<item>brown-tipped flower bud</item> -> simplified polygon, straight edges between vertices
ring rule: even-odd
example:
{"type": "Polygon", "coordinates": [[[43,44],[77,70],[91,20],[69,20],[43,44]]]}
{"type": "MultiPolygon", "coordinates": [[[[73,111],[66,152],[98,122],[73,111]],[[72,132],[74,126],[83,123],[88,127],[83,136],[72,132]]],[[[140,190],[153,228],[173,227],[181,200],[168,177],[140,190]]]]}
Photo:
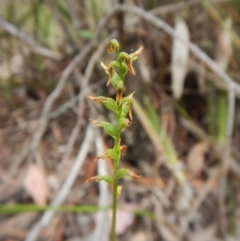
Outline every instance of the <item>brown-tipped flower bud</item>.
{"type": "Polygon", "coordinates": [[[107,98],[105,102],[102,104],[106,105],[104,106],[115,113],[118,113],[119,111],[119,107],[114,99],[110,98],[107,98]]]}
{"type": "Polygon", "coordinates": [[[124,118],[122,122],[126,127],[128,127],[132,125],[134,123],[126,118],[124,118]]]}
{"type": "Polygon", "coordinates": [[[97,103],[104,103],[107,99],[107,97],[102,96],[96,97],[92,96],[88,96],[86,97],[96,102],[97,103]]]}
{"type": "Polygon", "coordinates": [[[116,103],[121,103],[122,99],[123,89],[124,84],[123,81],[121,81],[118,83],[117,90],[116,99],[116,103]]]}
{"type": "Polygon", "coordinates": [[[129,111],[129,106],[127,102],[123,102],[125,103],[122,103],[121,108],[121,113],[120,113],[122,118],[125,118],[127,115],[129,111]]]}
{"type": "Polygon", "coordinates": [[[108,122],[103,121],[99,121],[91,119],[89,119],[90,121],[99,126],[104,128],[105,132],[109,135],[114,138],[117,136],[117,130],[115,126],[108,122]]]}
{"type": "Polygon", "coordinates": [[[131,74],[135,75],[135,73],[134,69],[132,65],[132,59],[130,55],[124,52],[121,52],[119,55],[119,59],[123,60],[125,63],[128,69],[131,74]]]}
{"type": "Polygon", "coordinates": [[[131,57],[132,61],[135,61],[141,53],[144,48],[143,46],[139,46],[141,47],[136,51],[134,53],[130,54],[130,59],[131,57]]]}
{"type": "Polygon", "coordinates": [[[109,76],[108,82],[107,82],[106,86],[108,86],[110,84],[115,72],[115,68],[114,67],[110,65],[108,68],[109,76]]]}
{"type": "Polygon", "coordinates": [[[109,75],[108,68],[106,65],[105,66],[103,62],[101,62],[101,65],[107,75],[109,75]]]}
{"type": "Polygon", "coordinates": [[[135,91],[128,96],[129,97],[124,97],[122,100],[121,116],[122,117],[126,117],[127,113],[129,116],[130,120],[132,120],[132,113],[133,99],[133,95],[135,92],[135,91]]]}
{"type": "Polygon", "coordinates": [[[117,129],[120,130],[126,127],[128,127],[132,125],[134,123],[129,120],[130,119],[124,118],[120,118],[117,125],[117,129]]]}
{"type": "Polygon", "coordinates": [[[109,72],[109,68],[105,65],[104,66],[103,62],[101,62],[101,65],[105,72],[109,77],[106,85],[108,86],[111,82],[111,80],[114,74],[114,69],[111,68],[110,71],[112,72],[109,72]]]}
{"type": "Polygon", "coordinates": [[[134,119],[132,117],[132,113],[133,99],[133,94],[136,92],[134,91],[133,93],[129,95],[128,107],[129,109],[128,114],[130,118],[130,120],[134,119]]]}
{"type": "Polygon", "coordinates": [[[107,182],[108,183],[113,184],[113,178],[110,176],[107,175],[103,176],[94,176],[86,180],[86,183],[96,181],[96,182],[103,181],[107,182]]]}
{"type": "Polygon", "coordinates": [[[128,58],[125,58],[124,60],[128,68],[129,72],[133,75],[135,75],[135,71],[132,65],[132,60],[129,56],[128,58]]]}
{"type": "Polygon", "coordinates": [[[107,51],[110,55],[114,50],[117,52],[119,51],[119,44],[117,40],[116,39],[112,39],[109,44],[107,51]]]}
{"type": "Polygon", "coordinates": [[[129,169],[126,169],[126,173],[127,175],[132,177],[139,178],[142,176],[135,173],[129,169]]]}
{"type": "Polygon", "coordinates": [[[125,154],[127,150],[127,146],[125,145],[121,145],[120,148],[121,154],[124,155],[125,154]]]}
{"type": "Polygon", "coordinates": [[[112,85],[115,89],[116,90],[117,90],[119,83],[123,81],[121,80],[119,75],[118,75],[116,71],[115,73],[111,80],[112,85]]]}
{"type": "Polygon", "coordinates": [[[142,176],[138,175],[132,171],[126,168],[119,168],[116,173],[116,178],[120,179],[127,175],[128,176],[129,176],[133,177],[138,178],[142,176]]]}
{"type": "MultiPolygon", "coordinates": [[[[115,83],[116,81],[116,77],[119,77],[115,70],[115,67],[119,67],[119,63],[117,61],[114,61],[110,62],[110,63],[108,67],[101,62],[101,65],[105,72],[109,77],[106,85],[107,87],[112,81],[114,77],[114,79],[115,83]]],[[[116,90],[116,87],[114,86],[115,87],[116,90]]],[[[114,85],[114,82],[113,84],[114,85]]]]}
{"type": "Polygon", "coordinates": [[[127,66],[127,67],[129,71],[132,75],[135,75],[135,71],[132,65],[132,62],[136,60],[141,53],[144,48],[143,46],[139,46],[141,47],[135,52],[131,54],[130,55],[124,52],[122,52],[119,54],[119,58],[123,60],[127,66]]]}
{"type": "Polygon", "coordinates": [[[114,99],[102,96],[97,97],[91,96],[86,96],[90,99],[96,102],[96,103],[100,103],[104,104],[105,107],[110,110],[114,112],[114,113],[118,113],[119,112],[119,108],[117,104],[114,99]]]}
{"type": "Polygon", "coordinates": [[[96,160],[100,159],[109,158],[113,160],[117,160],[118,159],[118,155],[115,149],[106,149],[104,153],[96,158],[96,160]]]}

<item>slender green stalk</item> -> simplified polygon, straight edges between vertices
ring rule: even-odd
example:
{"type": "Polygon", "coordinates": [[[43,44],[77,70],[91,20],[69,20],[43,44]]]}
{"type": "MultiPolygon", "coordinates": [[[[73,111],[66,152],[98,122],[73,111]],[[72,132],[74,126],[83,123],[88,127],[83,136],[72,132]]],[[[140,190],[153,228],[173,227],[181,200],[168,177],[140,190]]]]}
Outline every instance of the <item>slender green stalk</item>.
{"type": "Polygon", "coordinates": [[[107,97],[101,96],[98,97],[88,96],[89,98],[98,103],[103,104],[106,108],[115,113],[116,119],[116,124],[114,125],[108,122],[102,121],[90,120],[97,125],[103,128],[107,134],[114,138],[114,145],[112,149],[108,149],[100,156],[96,159],[108,157],[113,160],[114,168],[114,173],[113,177],[107,175],[103,176],[94,176],[86,181],[104,181],[109,183],[113,186],[112,219],[111,237],[111,241],[116,241],[116,224],[117,204],[117,200],[121,193],[121,188],[119,185],[119,179],[120,179],[127,175],[134,177],[140,177],[129,169],[121,168],[119,166],[121,155],[126,151],[126,146],[121,145],[121,132],[125,127],[129,127],[132,123],[132,115],[133,93],[126,97],[123,97],[124,80],[126,75],[128,71],[135,76],[135,72],[131,63],[136,60],[143,49],[142,45],[135,53],[129,54],[123,52],[119,52],[119,46],[118,41],[114,39],[110,41],[108,49],[108,53],[115,51],[117,57],[117,61],[111,61],[107,68],[102,62],[101,64],[106,73],[109,77],[107,84],[107,86],[110,84],[115,88],[116,92],[116,100],[107,97]],[[130,120],[126,118],[128,114],[130,120]]]}
{"type": "MultiPolygon", "coordinates": [[[[111,241],[115,241],[116,239],[116,222],[117,204],[117,199],[118,193],[117,195],[118,184],[118,180],[117,176],[116,176],[120,160],[120,158],[118,158],[114,160],[114,170],[113,183],[113,187],[112,202],[113,200],[112,209],[112,220],[111,237],[111,241]]],[[[114,145],[114,149],[116,153],[120,153],[119,152],[120,134],[122,133],[118,133],[118,134],[116,137],[114,145]]],[[[119,119],[118,115],[117,118],[118,119],[119,119]]],[[[116,156],[120,157],[119,155],[116,156]]]]}
{"type": "Polygon", "coordinates": [[[116,239],[116,220],[117,204],[117,193],[118,183],[118,179],[117,179],[115,174],[114,173],[115,178],[114,176],[113,192],[113,201],[112,216],[112,220],[111,237],[111,241],[115,241],[116,239]]]}

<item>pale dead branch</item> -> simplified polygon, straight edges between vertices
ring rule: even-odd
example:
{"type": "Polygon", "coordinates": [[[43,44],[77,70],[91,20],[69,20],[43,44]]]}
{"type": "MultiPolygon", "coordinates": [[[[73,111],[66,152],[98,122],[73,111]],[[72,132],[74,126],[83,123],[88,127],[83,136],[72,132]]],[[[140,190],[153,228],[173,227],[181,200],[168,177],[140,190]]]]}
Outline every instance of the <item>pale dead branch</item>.
{"type": "MultiPolygon", "coordinates": [[[[57,207],[61,205],[67,197],[71,189],[71,188],[75,181],[83,164],[88,153],[88,151],[91,146],[94,137],[93,126],[90,124],[87,128],[85,137],[80,148],[77,156],[69,174],[60,190],[57,194],[52,203],[51,204],[52,207],[57,207]]],[[[36,224],[34,226],[29,233],[25,240],[28,241],[32,241],[36,240],[41,230],[49,224],[55,213],[53,210],[50,210],[45,212],[39,222],[36,224]]]]}

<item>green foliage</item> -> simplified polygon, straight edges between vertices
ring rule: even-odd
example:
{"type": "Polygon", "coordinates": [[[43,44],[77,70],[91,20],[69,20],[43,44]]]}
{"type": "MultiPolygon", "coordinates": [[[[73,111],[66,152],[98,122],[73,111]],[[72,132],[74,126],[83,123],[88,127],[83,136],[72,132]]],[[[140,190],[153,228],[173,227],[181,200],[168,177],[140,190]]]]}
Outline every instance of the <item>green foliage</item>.
{"type": "Polygon", "coordinates": [[[185,179],[184,175],[180,169],[179,171],[178,164],[178,159],[176,151],[174,146],[171,140],[161,122],[161,120],[152,105],[150,101],[148,96],[145,94],[143,94],[144,107],[139,105],[139,103],[135,101],[135,102],[139,107],[140,111],[142,111],[142,115],[144,119],[144,121],[151,129],[152,134],[154,138],[158,143],[158,145],[164,154],[166,158],[168,167],[172,170],[174,174],[179,182],[179,183],[183,183],[185,179]]]}
{"type": "MultiPolygon", "coordinates": [[[[0,215],[9,215],[21,213],[34,212],[44,212],[50,210],[57,212],[61,212],[84,213],[95,213],[101,211],[101,212],[105,212],[111,209],[113,207],[108,207],[100,208],[99,206],[91,205],[75,205],[77,206],[71,205],[66,205],[57,207],[49,206],[50,205],[45,206],[41,206],[29,204],[16,204],[6,205],[0,204],[0,215]]],[[[138,209],[131,211],[136,215],[151,219],[155,221],[158,221],[155,215],[151,212],[139,209],[138,209]]]]}
{"type": "Polygon", "coordinates": [[[222,91],[216,90],[210,86],[209,86],[207,98],[208,109],[208,113],[209,121],[208,120],[209,127],[209,131],[212,138],[220,144],[224,144],[226,140],[226,135],[227,111],[228,107],[227,102],[227,94],[222,91]]]}
{"type": "Polygon", "coordinates": [[[92,31],[88,30],[85,30],[83,29],[79,31],[79,36],[83,39],[90,40],[94,37],[94,33],[92,31]]]}

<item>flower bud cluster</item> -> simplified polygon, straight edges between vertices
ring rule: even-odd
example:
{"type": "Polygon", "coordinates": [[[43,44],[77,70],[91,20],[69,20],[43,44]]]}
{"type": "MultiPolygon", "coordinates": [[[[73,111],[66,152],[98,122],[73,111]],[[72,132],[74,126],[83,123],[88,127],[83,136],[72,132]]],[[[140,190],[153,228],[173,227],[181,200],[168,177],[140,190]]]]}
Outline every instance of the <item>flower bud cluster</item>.
{"type": "MultiPolygon", "coordinates": [[[[87,97],[97,103],[103,104],[106,108],[114,113],[116,117],[116,125],[103,121],[99,121],[90,119],[93,123],[103,128],[106,133],[114,139],[114,147],[111,149],[107,149],[103,154],[96,158],[96,160],[103,158],[109,158],[113,160],[114,166],[114,176],[94,176],[86,181],[104,181],[114,185],[119,182],[117,181],[127,175],[133,177],[141,177],[132,171],[128,169],[123,168],[119,168],[119,163],[121,156],[126,150],[126,146],[121,144],[121,139],[120,137],[122,129],[130,126],[133,124],[132,120],[132,116],[133,98],[134,92],[127,96],[123,97],[124,82],[126,74],[129,72],[133,75],[135,75],[135,71],[132,64],[136,60],[143,50],[142,46],[135,52],[131,54],[119,51],[119,44],[116,39],[112,39],[109,44],[107,51],[110,55],[114,51],[117,57],[116,60],[109,63],[108,66],[101,62],[101,65],[103,69],[108,76],[107,87],[111,84],[116,91],[116,99],[111,98],[102,96],[97,97],[91,96],[87,97]]],[[[121,191],[121,187],[119,185],[116,189],[119,197],[121,191]]]]}

